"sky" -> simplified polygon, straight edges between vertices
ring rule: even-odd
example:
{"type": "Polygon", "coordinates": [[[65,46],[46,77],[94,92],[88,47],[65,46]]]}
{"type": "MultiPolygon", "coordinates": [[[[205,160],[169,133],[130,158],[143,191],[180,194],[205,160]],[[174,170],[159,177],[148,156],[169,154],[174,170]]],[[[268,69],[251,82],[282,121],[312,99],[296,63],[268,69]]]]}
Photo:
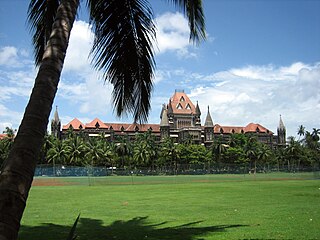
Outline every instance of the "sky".
{"type": "MultiPolygon", "coordinates": [[[[198,46],[189,42],[188,22],[178,10],[166,1],[150,0],[154,13],[154,18],[157,28],[157,45],[155,49],[156,70],[151,101],[151,110],[148,123],[160,123],[160,115],[162,104],[167,103],[176,90],[184,90],[194,103],[198,102],[202,113],[201,117],[203,125],[209,107],[214,123],[224,126],[245,126],[251,122],[258,123],[276,133],[280,114],[287,130],[287,136],[297,136],[297,129],[301,124],[309,131],[320,126],[320,0],[203,0],[206,22],[207,39],[198,46]]],[[[111,100],[112,86],[102,80],[100,72],[95,71],[90,64],[89,54],[94,37],[88,22],[88,15],[83,5],[72,31],[68,50],[57,94],[54,102],[50,121],[56,105],[63,126],[76,117],[85,124],[97,117],[104,122],[132,122],[132,116],[116,118],[111,100]]],[[[18,128],[32,89],[37,70],[34,65],[31,37],[26,23],[28,0],[0,0],[0,133],[7,127],[18,128]]]]}

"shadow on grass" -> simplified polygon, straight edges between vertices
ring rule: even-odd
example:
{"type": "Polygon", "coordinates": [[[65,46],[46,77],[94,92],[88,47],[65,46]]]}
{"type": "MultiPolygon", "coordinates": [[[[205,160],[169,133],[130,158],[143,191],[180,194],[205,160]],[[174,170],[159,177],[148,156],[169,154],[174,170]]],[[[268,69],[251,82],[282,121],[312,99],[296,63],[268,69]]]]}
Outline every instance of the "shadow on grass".
{"type": "MultiPolygon", "coordinates": [[[[127,221],[122,221],[118,220],[107,226],[104,226],[101,220],[86,218],[81,218],[76,231],[78,236],[77,240],[110,240],[114,239],[121,240],[141,240],[145,239],[154,240],[201,240],[201,237],[209,233],[224,233],[228,228],[244,227],[248,225],[226,225],[208,226],[200,227],[201,221],[193,222],[177,226],[165,227],[166,222],[155,224],[151,224],[147,222],[147,217],[137,217],[127,221]]],[[[44,225],[34,227],[28,226],[22,226],[19,235],[19,239],[24,240],[64,240],[66,239],[71,228],[70,226],[66,226],[51,224],[42,224],[44,225]]]]}

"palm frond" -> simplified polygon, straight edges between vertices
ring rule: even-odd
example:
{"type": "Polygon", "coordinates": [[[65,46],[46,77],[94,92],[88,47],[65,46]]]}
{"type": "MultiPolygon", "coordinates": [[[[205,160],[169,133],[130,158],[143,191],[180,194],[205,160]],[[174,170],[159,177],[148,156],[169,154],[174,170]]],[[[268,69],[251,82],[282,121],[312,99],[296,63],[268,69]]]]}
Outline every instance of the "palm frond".
{"type": "Polygon", "coordinates": [[[181,9],[183,13],[187,16],[189,22],[190,32],[190,41],[194,41],[197,45],[200,41],[206,39],[205,24],[205,18],[202,5],[202,0],[167,0],[167,1],[172,3],[176,6],[181,9]]]}
{"type": "Polygon", "coordinates": [[[105,72],[105,80],[113,84],[114,88],[113,93],[114,108],[118,117],[128,113],[133,114],[134,122],[146,122],[150,108],[150,99],[153,86],[153,81],[155,64],[152,41],[155,37],[155,27],[153,23],[153,13],[147,0],[88,0],[88,4],[90,13],[90,18],[95,34],[95,39],[92,50],[94,67],[105,72]]]}
{"type": "Polygon", "coordinates": [[[34,54],[35,62],[37,66],[40,64],[46,45],[51,33],[52,27],[60,1],[61,0],[31,0],[28,9],[28,24],[31,32],[33,36],[34,54]]]}

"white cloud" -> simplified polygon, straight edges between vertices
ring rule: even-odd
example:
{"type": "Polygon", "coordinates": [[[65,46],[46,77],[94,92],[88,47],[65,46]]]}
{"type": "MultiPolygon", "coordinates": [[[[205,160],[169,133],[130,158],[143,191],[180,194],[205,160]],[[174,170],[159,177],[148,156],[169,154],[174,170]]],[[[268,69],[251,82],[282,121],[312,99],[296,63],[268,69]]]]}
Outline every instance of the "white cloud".
{"type": "Polygon", "coordinates": [[[89,24],[83,21],[75,21],[71,34],[62,75],[62,81],[60,82],[58,95],[68,100],[77,108],[80,113],[88,114],[88,113],[92,114],[104,112],[111,109],[110,105],[111,91],[110,84],[104,84],[100,73],[96,72],[91,66],[91,62],[89,55],[94,39],[94,35],[89,24]]]}
{"type": "Polygon", "coordinates": [[[91,71],[91,67],[90,63],[89,54],[93,44],[94,36],[93,32],[91,30],[91,26],[87,23],[83,21],[75,21],[72,29],[64,65],[64,72],[68,72],[72,71],[76,73],[82,73],[87,71],[91,71]]]}
{"type": "Polygon", "coordinates": [[[159,53],[163,53],[169,51],[174,51],[179,57],[186,58],[192,58],[196,57],[196,54],[190,51],[190,47],[192,46],[189,42],[189,37],[190,33],[187,19],[180,13],[176,12],[176,13],[167,12],[157,17],[155,21],[157,29],[156,34],[159,53]]]}
{"type": "Polygon", "coordinates": [[[2,47],[0,50],[0,65],[8,65],[6,66],[15,65],[17,63],[18,51],[18,49],[14,47],[10,46],[5,46],[7,47],[2,47]]]}
{"type": "Polygon", "coordinates": [[[277,67],[273,65],[259,66],[248,66],[241,68],[235,68],[224,71],[214,73],[206,76],[196,73],[192,73],[179,69],[179,71],[171,71],[171,74],[166,74],[173,79],[181,78],[183,74],[185,79],[189,79],[191,87],[188,94],[193,101],[199,101],[199,105],[202,113],[202,121],[204,121],[207,111],[207,105],[210,105],[210,111],[215,123],[226,125],[244,126],[251,122],[260,123],[275,133],[279,122],[279,116],[281,113],[287,128],[288,135],[296,135],[296,130],[300,124],[304,124],[309,131],[314,127],[320,128],[319,124],[320,112],[320,63],[308,64],[298,62],[287,66],[277,67]]]}
{"type": "Polygon", "coordinates": [[[4,128],[8,127],[16,129],[22,118],[22,113],[8,109],[5,105],[1,104],[0,105],[0,133],[1,133],[6,129],[4,128]]]}

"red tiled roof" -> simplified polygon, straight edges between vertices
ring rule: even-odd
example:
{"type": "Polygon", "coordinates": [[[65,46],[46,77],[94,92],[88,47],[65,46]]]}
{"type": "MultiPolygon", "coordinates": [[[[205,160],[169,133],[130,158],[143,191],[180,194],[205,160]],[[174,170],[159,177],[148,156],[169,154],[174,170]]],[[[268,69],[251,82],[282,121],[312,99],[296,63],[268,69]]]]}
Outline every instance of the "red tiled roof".
{"type": "Polygon", "coordinates": [[[191,114],[191,113],[195,114],[196,112],[196,110],[195,106],[191,101],[187,95],[183,92],[175,92],[173,96],[170,98],[169,103],[170,105],[171,103],[172,109],[174,114],[191,114]]]}
{"type": "Polygon", "coordinates": [[[73,119],[73,120],[66,125],[63,125],[62,129],[65,130],[69,129],[72,126],[73,129],[76,130],[84,129],[85,127],[85,125],[80,121],[76,118],[73,119]]]}
{"type": "Polygon", "coordinates": [[[125,132],[127,131],[134,132],[137,130],[139,132],[145,132],[149,130],[150,128],[152,131],[153,132],[160,132],[160,125],[158,124],[137,124],[119,123],[106,123],[111,129],[111,126],[113,130],[117,132],[121,132],[123,128],[124,133],[125,132]]]}
{"type": "Polygon", "coordinates": [[[81,122],[76,118],[70,122],[62,127],[62,130],[67,130],[71,126],[72,126],[74,130],[80,130],[80,126],[84,129],[93,129],[91,128],[97,129],[95,128],[104,129],[112,129],[116,132],[123,132],[121,131],[128,132],[137,132],[135,131],[141,132],[145,132],[151,129],[153,133],[154,132],[160,132],[160,125],[158,124],[139,124],[119,123],[103,123],[100,119],[96,118],[92,121],[90,123],[84,124],[81,122]]]}
{"type": "Polygon", "coordinates": [[[214,133],[231,133],[229,134],[236,133],[254,133],[258,132],[262,133],[273,134],[273,132],[259,124],[251,123],[248,124],[248,125],[244,127],[234,126],[221,126],[218,124],[217,123],[214,127],[214,133]]]}
{"type": "Polygon", "coordinates": [[[244,130],[247,134],[247,132],[256,132],[267,133],[271,133],[272,135],[272,132],[266,128],[259,124],[253,123],[249,123],[245,128],[244,126],[244,130]]]}
{"type": "MultiPolygon", "coordinates": [[[[71,125],[74,130],[80,130],[81,128],[86,129],[98,128],[103,129],[112,129],[116,132],[147,132],[150,128],[152,132],[160,132],[160,124],[145,124],[113,123],[103,123],[100,119],[96,118],[92,121],[90,123],[84,124],[76,118],[67,124],[63,126],[62,130],[67,130],[71,125]]],[[[255,133],[257,132],[269,134],[273,134],[273,132],[259,124],[249,123],[246,127],[234,126],[222,126],[218,124],[214,124],[214,133],[218,134],[221,133],[227,134],[238,133],[255,133]]],[[[0,134],[0,140],[2,135],[6,134],[0,134]]],[[[187,101],[186,97],[184,101],[187,101]]]]}
{"type": "Polygon", "coordinates": [[[1,140],[7,137],[7,134],[0,134],[0,140],[1,140]]]}
{"type": "Polygon", "coordinates": [[[108,125],[107,125],[100,120],[101,119],[95,118],[94,120],[89,123],[85,124],[85,128],[94,128],[107,129],[109,128],[108,125]]]}

